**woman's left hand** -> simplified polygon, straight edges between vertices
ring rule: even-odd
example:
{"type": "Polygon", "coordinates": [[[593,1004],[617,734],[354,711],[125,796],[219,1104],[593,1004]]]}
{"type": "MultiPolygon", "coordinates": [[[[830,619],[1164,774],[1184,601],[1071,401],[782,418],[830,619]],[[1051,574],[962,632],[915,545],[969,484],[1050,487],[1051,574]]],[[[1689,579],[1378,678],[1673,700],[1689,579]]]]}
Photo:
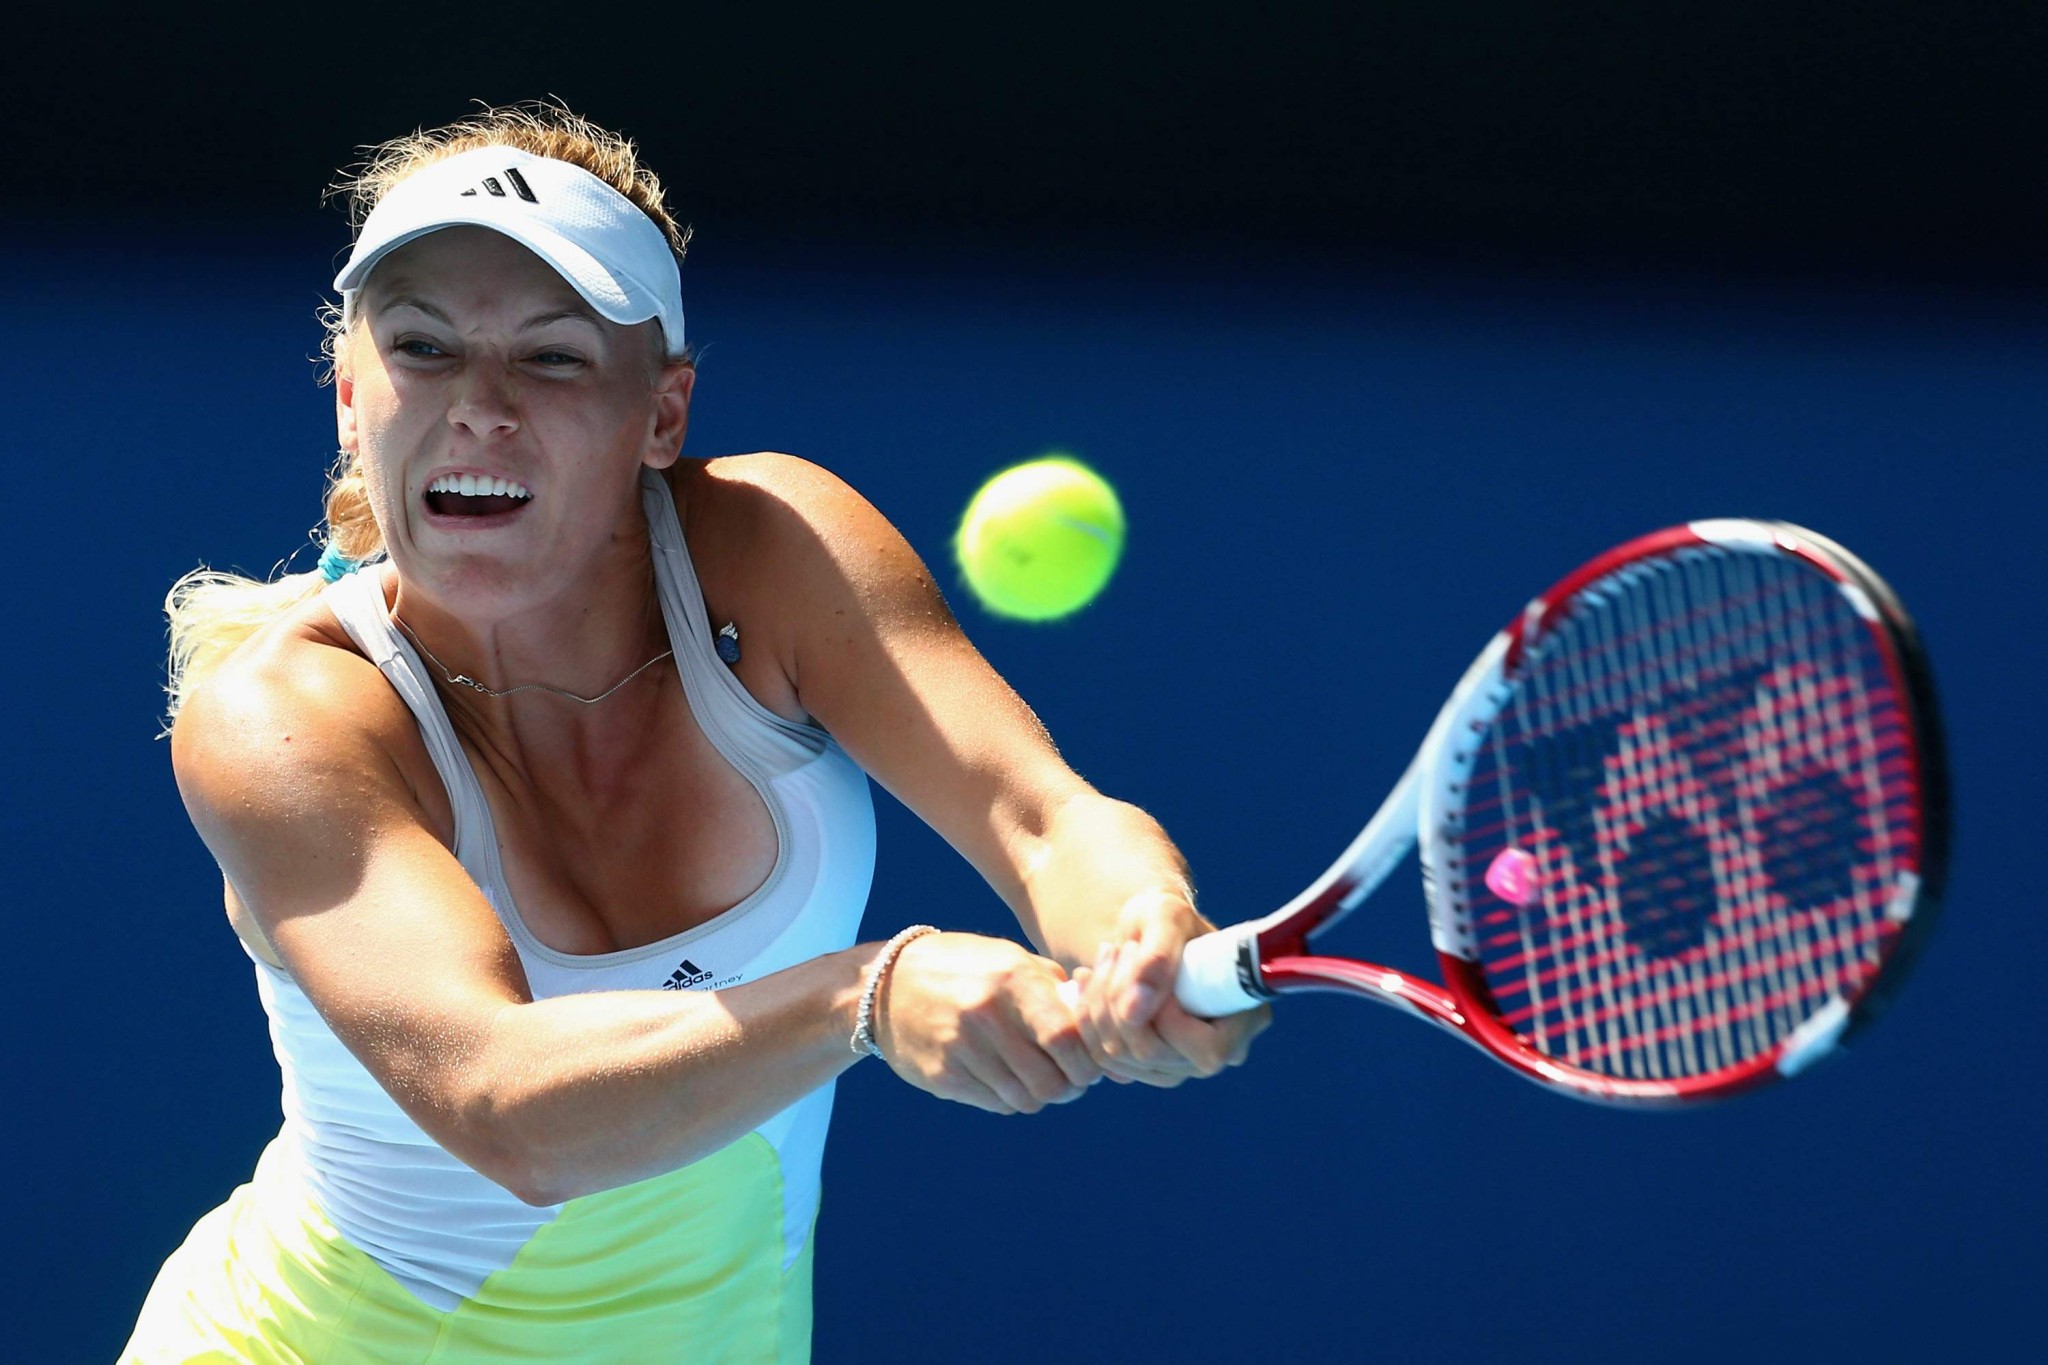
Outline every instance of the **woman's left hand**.
{"type": "Polygon", "coordinates": [[[1213,1021],[1189,1015],[1174,998],[1173,987],[1183,945],[1212,928],[1182,895],[1157,889],[1132,897],[1120,910],[1114,935],[1103,943],[1095,961],[1072,972],[1077,1018],[1084,1043],[1095,1061],[1113,1080],[1172,1087],[1193,1076],[1207,1077],[1244,1062],[1252,1039],[1270,1023],[1270,1010],[1264,1007],[1213,1021]]]}

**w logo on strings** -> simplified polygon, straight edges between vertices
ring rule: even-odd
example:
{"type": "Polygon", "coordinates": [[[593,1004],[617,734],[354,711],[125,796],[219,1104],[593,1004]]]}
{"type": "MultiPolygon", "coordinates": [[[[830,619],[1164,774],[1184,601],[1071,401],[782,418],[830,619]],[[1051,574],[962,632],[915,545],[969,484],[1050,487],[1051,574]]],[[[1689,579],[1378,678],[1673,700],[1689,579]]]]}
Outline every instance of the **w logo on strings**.
{"type": "MultiPolygon", "coordinates": [[[[537,197],[519,170],[515,168],[508,168],[503,172],[505,180],[510,182],[513,192],[520,198],[530,203],[538,203],[537,197]]],[[[479,187],[472,187],[461,192],[461,197],[474,197],[481,191],[495,197],[504,198],[508,196],[504,185],[497,176],[486,176],[479,187]]]]}

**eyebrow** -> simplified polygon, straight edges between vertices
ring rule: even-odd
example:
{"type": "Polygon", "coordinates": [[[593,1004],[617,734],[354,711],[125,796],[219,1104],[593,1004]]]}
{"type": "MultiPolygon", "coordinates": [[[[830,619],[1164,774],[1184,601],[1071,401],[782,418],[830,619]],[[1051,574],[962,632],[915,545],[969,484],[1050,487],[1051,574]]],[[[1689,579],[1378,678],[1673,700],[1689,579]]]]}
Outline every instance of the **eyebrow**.
{"type": "MultiPolygon", "coordinates": [[[[402,307],[413,308],[451,327],[456,325],[451,317],[443,310],[427,300],[416,295],[402,294],[393,297],[378,305],[375,311],[379,316],[402,307]]],[[[571,306],[547,311],[528,318],[519,324],[519,330],[530,330],[556,321],[571,320],[584,322],[594,327],[599,325],[597,316],[587,308],[571,306]]]]}

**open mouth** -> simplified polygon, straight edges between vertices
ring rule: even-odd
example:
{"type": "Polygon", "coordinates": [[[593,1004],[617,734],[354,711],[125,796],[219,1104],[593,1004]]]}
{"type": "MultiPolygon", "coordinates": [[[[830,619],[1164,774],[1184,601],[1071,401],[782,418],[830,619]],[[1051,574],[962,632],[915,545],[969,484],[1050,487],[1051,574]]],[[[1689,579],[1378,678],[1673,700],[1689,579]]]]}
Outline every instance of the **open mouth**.
{"type": "Polygon", "coordinates": [[[450,474],[438,477],[431,482],[424,496],[429,511],[442,516],[461,517],[485,517],[514,511],[526,505],[533,497],[532,492],[514,481],[470,474],[450,474]]]}

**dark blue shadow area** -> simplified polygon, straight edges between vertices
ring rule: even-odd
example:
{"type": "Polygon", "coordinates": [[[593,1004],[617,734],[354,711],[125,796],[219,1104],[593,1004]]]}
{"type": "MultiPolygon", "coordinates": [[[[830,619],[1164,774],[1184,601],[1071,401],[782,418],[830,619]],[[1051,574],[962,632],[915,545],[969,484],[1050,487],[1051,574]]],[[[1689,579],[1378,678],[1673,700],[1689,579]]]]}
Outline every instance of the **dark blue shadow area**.
{"type": "MultiPolygon", "coordinates": [[[[2036,877],[2043,565],[2037,506],[2048,491],[2047,326],[2006,300],[1606,282],[1213,268],[1100,259],[1027,269],[953,258],[744,257],[717,241],[698,243],[685,292],[703,358],[691,453],[787,448],[836,468],[898,523],[952,589],[948,535],[976,482],[1003,463],[1062,446],[1116,480],[1133,524],[1125,567],[1097,606],[1054,629],[1001,625],[953,594],[972,636],[1036,708],[1082,774],[1156,812],[1192,859],[1212,919],[1262,913],[1322,868],[1378,803],[1471,654],[1532,592],[1615,540],[1693,516],[1755,513],[1805,523],[1851,546],[1891,580],[1923,625],[1947,703],[1959,818],[1948,914],[1904,996],[1852,1057],[1779,1090],[1700,1114],[1644,1117],[1556,1100],[1407,1019],[1335,999],[1289,1000],[1247,1068],[1169,1093],[1100,1087],[1079,1105],[1002,1120],[921,1097],[869,1066],[842,1083],[817,1247],[818,1361],[1101,1361],[1251,1357],[1277,1337],[1290,1357],[1555,1361],[1905,1358],[1983,1354],[2035,1338],[2024,1307],[2048,1257],[2044,1005],[2025,975],[2048,948],[2036,877]]],[[[19,1243],[37,1249],[12,1352],[26,1359],[107,1359],[160,1260],[242,1178],[278,1122],[277,1084],[248,967],[219,913],[217,874],[184,821],[157,729],[164,588],[199,561],[263,571],[305,542],[333,442],[329,394],[313,386],[314,308],[335,241],[250,242],[132,256],[31,242],[9,254],[0,299],[13,349],[0,381],[13,451],[3,516],[18,570],[6,696],[16,781],[2,797],[17,957],[7,1008],[19,1243]]],[[[886,799],[870,938],[915,920],[1015,933],[999,903],[933,835],[886,799]]],[[[1426,968],[1421,896],[1404,873],[1336,937],[1335,950],[1426,968]]]]}

